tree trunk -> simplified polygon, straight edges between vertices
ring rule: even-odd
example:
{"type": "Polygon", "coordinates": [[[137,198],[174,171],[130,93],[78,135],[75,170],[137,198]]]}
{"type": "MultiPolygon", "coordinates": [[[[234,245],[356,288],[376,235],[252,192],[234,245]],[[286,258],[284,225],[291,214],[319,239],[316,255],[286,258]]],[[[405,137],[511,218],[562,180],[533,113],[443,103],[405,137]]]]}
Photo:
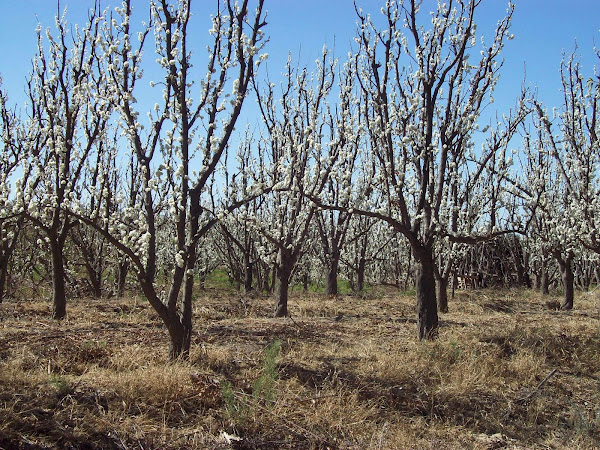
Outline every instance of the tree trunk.
{"type": "Polygon", "coordinates": [[[288,311],[287,307],[288,301],[288,292],[291,275],[295,261],[293,256],[288,251],[284,251],[280,249],[278,255],[276,277],[277,275],[276,298],[276,304],[274,316],[277,317],[284,317],[288,316],[288,311]]]}
{"type": "Polygon", "coordinates": [[[90,286],[91,288],[93,298],[102,298],[102,273],[94,269],[91,265],[86,263],[86,269],[90,286]]]}
{"type": "Polygon", "coordinates": [[[244,288],[245,292],[249,292],[253,290],[253,266],[252,262],[249,261],[249,256],[244,256],[247,260],[245,265],[245,269],[244,288]]]}
{"type": "Polygon", "coordinates": [[[418,263],[416,290],[417,297],[418,319],[418,336],[420,340],[427,339],[432,339],[436,337],[438,329],[438,317],[436,295],[436,287],[434,271],[433,253],[431,245],[414,249],[415,257],[418,263]]]}
{"type": "Polygon", "coordinates": [[[170,339],[169,354],[169,360],[175,360],[181,358],[186,359],[189,357],[189,353],[191,341],[191,329],[187,329],[177,316],[171,317],[167,324],[170,339]]]}
{"type": "Polygon", "coordinates": [[[541,274],[539,273],[535,273],[534,278],[534,289],[536,290],[540,290],[541,288],[541,274]]]}
{"type": "Polygon", "coordinates": [[[119,261],[116,270],[117,273],[116,280],[117,296],[120,298],[124,296],[125,289],[126,285],[126,280],[129,267],[129,264],[127,260],[122,260],[124,261],[119,261]]]}
{"type": "Polygon", "coordinates": [[[338,284],[337,280],[339,259],[333,255],[329,265],[329,267],[327,267],[326,280],[325,295],[329,297],[333,297],[338,295],[338,284]]]}
{"type": "Polygon", "coordinates": [[[436,271],[435,273],[436,287],[438,307],[440,312],[444,313],[448,313],[448,296],[447,291],[449,282],[447,277],[444,277],[436,271]]]}
{"type": "Polygon", "coordinates": [[[52,282],[53,292],[52,296],[53,306],[52,318],[56,320],[63,319],[66,315],[66,297],[65,274],[63,259],[63,253],[64,245],[58,239],[51,239],[52,272],[52,282]]]}
{"type": "Polygon", "coordinates": [[[549,295],[549,288],[550,282],[548,273],[546,269],[544,268],[541,275],[541,291],[542,295],[549,295]]]}
{"type": "Polygon", "coordinates": [[[14,292],[9,292],[9,288],[12,291],[12,283],[8,271],[10,262],[18,241],[19,234],[23,228],[23,216],[17,222],[17,223],[13,230],[13,237],[8,241],[4,240],[4,236],[0,236],[2,243],[2,250],[1,248],[2,255],[0,259],[0,302],[1,304],[5,296],[14,294],[14,292]]]}
{"type": "Polygon", "coordinates": [[[567,258],[562,265],[560,264],[562,279],[563,279],[564,289],[565,289],[563,302],[561,305],[561,310],[573,310],[574,292],[574,275],[570,258],[567,258]]]}
{"type": "MultiPolygon", "coordinates": [[[[146,274],[141,272],[137,272],[137,276],[139,284],[144,295],[158,315],[167,329],[170,341],[169,350],[169,359],[174,360],[183,357],[187,357],[189,354],[191,335],[191,328],[186,329],[185,324],[176,308],[171,308],[164,304],[157,294],[154,281],[151,277],[152,273],[146,274]]],[[[183,315],[186,314],[184,305],[183,315]]]]}
{"type": "Polygon", "coordinates": [[[262,292],[269,294],[271,293],[270,286],[270,267],[263,262],[257,262],[255,267],[256,283],[257,289],[262,292]]]}
{"type": "Polygon", "coordinates": [[[356,290],[361,293],[364,289],[365,272],[366,268],[366,259],[362,254],[361,257],[358,262],[357,279],[356,290]]]}
{"type": "Polygon", "coordinates": [[[532,282],[530,273],[529,268],[529,264],[530,256],[528,252],[525,252],[523,256],[523,273],[524,271],[523,277],[525,285],[528,289],[532,289],[532,282]]]}
{"type": "Polygon", "coordinates": [[[517,287],[523,287],[525,284],[524,273],[524,269],[521,263],[520,259],[515,257],[514,259],[516,264],[516,274],[517,278],[516,281],[517,287]]]}
{"type": "Polygon", "coordinates": [[[403,290],[406,291],[408,290],[408,285],[411,274],[412,262],[412,256],[413,250],[412,252],[412,247],[409,247],[409,252],[408,259],[407,268],[405,276],[403,290]]]}
{"type": "MultiPolygon", "coordinates": [[[[188,250],[183,281],[182,305],[180,313],[181,317],[180,319],[175,307],[169,310],[170,316],[174,316],[171,321],[174,325],[172,333],[170,328],[171,343],[169,356],[171,360],[178,358],[189,359],[189,355],[193,325],[193,291],[195,279],[194,277],[197,258],[197,243],[195,239],[199,229],[199,218],[202,212],[200,204],[200,189],[192,189],[190,192],[190,210],[191,222],[187,231],[186,244],[188,250]]],[[[168,300],[172,306],[177,303],[172,303],[176,297],[173,297],[168,300]]],[[[183,226],[184,222],[180,220],[179,225],[183,226]]]]}
{"type": "Polygon", "coordinates": [[[103,258],[102,253],[96,254],[93,247],[93,243],[86,242],[84,238],[80,235],[81,231],[79,230],[74,230],[71,234],[72,239],[81,254],[88,278],[87,281],[93,298],[102,298],[102,286],[103,258]]]}
{"type": "MultiPolygon", "coordinates": [[[[176,334],[177,341],[173,341],[173,336],[172,334],[171,350],[177,350],[177,354],[170,350],[170,358],[172,359],[179,358],[188,359],[190,350],[193,327],[192,312],[192,297],[194,282],[194,274],[193,276],[194,263],[189,266],[190,273],[186,273],[183,294],[183,302],[181,314],[181,326],[182,330],[176,334]]],[[[195,253],[191,256],[195,258],[195,253]]]]}
{"type": "Polygon", "coordinates": [[[275,317],[288,317],[288,312],[287,305],[288,301],[289,279],[289,275],[287,275],[282,271],[278,270],[277,278],[278,280],[276,290],[276,298],[275,317]]]}
{"type": "Polygon", "coordinates": [[[8,265],[9,259],[7,255],[3,255],[3,256],[0,260],[0,303],[2,303],[5,296],[6,296],[8,287],[8,265]]]}
{"type": "Polygon", "coordinates": [[[268,287],[267,293],[271,293],[275,291],[276,286],[277,282],[277,273],[278,265],[276,262],[271,269],[271,273],[270,280],[271,280],[268,287]]]}
{"type": "Polygon", "coordinates": [[[454,269],[452,272],[452,281],[451,298],[454,299],[455,297],[455,292],[458,281],[458,277],[456,272],[454,269]]]}

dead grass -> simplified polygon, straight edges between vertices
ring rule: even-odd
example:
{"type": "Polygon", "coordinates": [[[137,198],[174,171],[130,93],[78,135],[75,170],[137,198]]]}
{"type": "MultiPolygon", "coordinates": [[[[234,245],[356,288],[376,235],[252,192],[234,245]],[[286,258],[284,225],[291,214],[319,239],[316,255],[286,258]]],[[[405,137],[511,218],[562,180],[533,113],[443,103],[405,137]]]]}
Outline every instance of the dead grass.
{"type": "Polygon", "coordinates": [[[139,297],[105,300],[80,299],[69,302],[67,319],[59,324],[50,320],[50,304],[44,300],[9,301],[0,305],[0,448],[166,448],[322,448],[393,449],[598,448],[600,444],[600,340],[598,296],[579,293],[574,312],[560,312],[546,306],[551,299],[528,291],[460,291],[450,305],[451,312],[441,316],[440,338],[432,342],[416,342],[414,298],[389,289],[377,289],[366,295],[328,299],[316,294],[294,293],[289,306],[294,319],[270,319],[271,298],[252,298],[216,290],[201,293],[196,302],[196,328],[190,361],[166,362],[167,334],[147,303],[139,297]],[[282,344],[273,375],[265,372],[265,348],[276,340],[282,344]],[[256,379],[271,377],[272,392],[256,393],[256,379]]]}

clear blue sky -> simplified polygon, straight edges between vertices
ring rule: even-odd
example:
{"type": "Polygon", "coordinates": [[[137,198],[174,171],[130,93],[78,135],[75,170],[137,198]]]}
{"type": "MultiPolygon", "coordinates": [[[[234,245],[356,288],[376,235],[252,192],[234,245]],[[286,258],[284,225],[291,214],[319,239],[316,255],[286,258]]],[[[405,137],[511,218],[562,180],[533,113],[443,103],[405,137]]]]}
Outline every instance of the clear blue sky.
{"type": "MultiPolygon", "coordinates": [[[[504,53],[505,65],[496,97],[498,106],[503,104],[510,105],[517,94],[522,80],[524,63],[527,68],[527,83],[538,86],[541,96],[551,107],[560,100],[559,68],[562,51],[572,52],[576,39],[586,72],[592,75],[593,65],[598,63],[593,51],[594,44],[600,45],[600,0],[515,0],[516,10],[512,30],[516,38],[508,42],[504,53]]],[[[324,43],[331,47],[335,44],[337,56],[344,57],[354,34],[356,17],[352,0],[266,0],[266,6],[269,11],[267,32],[271,40],[268,46],[270,73],[275,74],[281,72],[289,51],[304,64],[309,64],[317,58],[324,43]]],[[[0,29],[0,74],[4,80],[3,85],[13,102],[21,103],[23,99],[24,83],[36,45],[35,31],[38,21],[45,27],[53,25],[57,8],[55,0],[0,0],[0,14],[2,18],[0,29]]],[[[505,11],[507,2],[503,0],[483,0],[478,16],[479,30],[489,36],[496,22],[505,11]]],[[[209,27],[208,16],[215,8],[216,0],[195,0],[193,7],[195,14],[194,22],[204,37],[209,27]]],[[[61,0],[61,8],[69,4],[68,16],[71,23],[83,23],[86,9],[94,3],[90,0],[61,0]]],[[[377,15],[384,0],[357,0],[358,4],[367,12],[377,15]]],[[[134,6],[139,10],[146,10],[146,0],[134,0],[134,6]]],[[[102,0],[103,8],[121,2],[112,0],[102,0]]],[[[423,7],[428,10],[437,3],[433,0],[426,0],[423,7]]],[[[199,51],[203,51],[204,45],[198,45],[199,51]]]]}

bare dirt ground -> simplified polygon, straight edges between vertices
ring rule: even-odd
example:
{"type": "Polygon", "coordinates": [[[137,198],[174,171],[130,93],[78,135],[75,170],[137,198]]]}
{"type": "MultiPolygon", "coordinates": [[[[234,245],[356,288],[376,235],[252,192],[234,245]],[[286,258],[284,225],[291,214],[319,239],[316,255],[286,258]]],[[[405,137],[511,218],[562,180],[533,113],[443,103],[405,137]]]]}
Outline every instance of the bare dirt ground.
{"type": "Polygon", "coordinates": [[[6,300],[0,307],[0,449],[80,448],[85,449],[273,448],[432,449],[600,448],[600,336],[597,294],[578,293],[574,312],[553,311],[546,302],[553,299],[526,290],[491,290],[459,291],[450,304],[451,313],[441,316],[440,336],[434,342],[417,342],[413,294],[375,288],[366,295],[326,299],[322,295],[293,292],[290,301],[291,319],[271,319],[272,299],[210,288],[197,294],[193,348],[189,361],[167,362],[167,333],[145,299],[132,295],[122,299],[71,299],[67,319],[59,323],[49,320],[51,305],[46,299],[6,300]]]}

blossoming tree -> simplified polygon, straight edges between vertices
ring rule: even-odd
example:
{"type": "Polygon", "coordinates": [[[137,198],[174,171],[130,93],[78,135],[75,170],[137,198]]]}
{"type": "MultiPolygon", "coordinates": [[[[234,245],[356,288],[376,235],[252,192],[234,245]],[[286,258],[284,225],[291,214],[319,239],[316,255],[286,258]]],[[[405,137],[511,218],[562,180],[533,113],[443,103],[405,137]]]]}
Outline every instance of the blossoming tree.
{"type": "Polygon", "coordinates": [[[151,22],[137,32],[132,22],[132,2],[127,0],[104,30],[105,57],[110,84],[110,97],[116,102],[124,135],[135,158],[140,181],[140,208],[125,206],[123,215],[110,218],[108,224],[99,216],[81,219],[104,232],[106,237],[129,261],[144,294],[167,328],[170,338],[170,357],[188,356],[192,334],[192,306],[195,270],[198,256],[198,244],[219,218],[243,204],[247,199],[228,204],[221,202],[213,181],[215,173],[230,141],[257,66],[267,55],[259,55],[265,42],[263,0],[252,10],[249,0],[217,2],[218,10],[213,19],[205,74],[195,73],[190,45],[191,9],[190,0],[173,3],[166,0],[150,2],[151,22]],[[142,55],[153,32],[157,67],[162,73],[162,80],[150,83],[161,91],[154,106],[148,113],[147,123],[139,113],[143,106],[137,103],[143,71],[142,55]],[[158,248],[158,226],[167,228],[175,264],[167,280],[168,288],[165,295],[156,283],[158,248]]]}
{"type": "MultiPolygon", "coordinates": [[[[287,305],[289,285],[296,265],[306,250],[311,228],[320,226],[321,238],[327,252],[325,259],[330,278],[337,277],[337,268],[339,261],[339,249],[347,218],[336,213],[326,225],[326,216],[320,215],[320,221],[314,222],[318,214],[317,204],[310,199],[323,195],[330,200],[348,202],[340,197],[348,197],[351,178],[344,178],[343,184],[337,185],[331,177],[332,162],[342,155],[344,161],[355,158],[357,148],[354,135],[355,115],[352,105],[353,81],[354,68],[348,64],[344,65],[338,85],[335,84],[337,62],[331,59],[329,51],[324,47],[313,76],[307,69],[294,68],[289,57],[280,97],[276,92],[276,84],[268,82],[264,90],[258,87],[259,104],[266,129],[263,145],[270,156],[271,167],[269,174],[273,188],[269,202],[271,208],[272,226],[256,222],[257,228],[268,242],[273,251],[264,253],[275,257],[273,262],[276,266],[277,286],[275,316],[282,317],[288,315],[287,305]],[[335,110],[330,105],[330,95],[337,87],[340,99],[339,108],[335,110]],[[332,235],[333,229],[340,229],[332,235]]],[[[352,173],[344,167],[339,177],[352,173]]]]}
{"type": "MultiPolygon", "coordinates": [[[[573,262],[581,251],[581,246],[600,255],[600,242],[598,238],[600,227],[600,203],[597,196],[600,191],[597,174],[600,167],[600,155],[598,148],[600,129],[598,107],[600,100],[600,76],[596,71],[592,77],[586,77],[575,52],[561,62],[561,71],[563,103],[550,114],[539,100],[534,101],[537,116],[536,125],[539,146],[538,153],[532,152],[537,160],[547,160],[546,164],[555,174],[554,194],[541,203],[540,208],[546,219],[544,223],[549,230],[547,239],[555,244],[550,251],[559,264],[565,288],[565,296],[561,309],[573,309],[574,286],[573,262]]],[[[597,56],[600,60],[600,51],[596,51],[597,56]]]]}
{"type": "Polygon", "coordinates": [[[25,137],[22,132],[22,124],[14,110],[8,106],[8,96],[2,88],[2,79],[0,78],[0,212],[0,304],[2,301],[8,288],[9,270],[9,265],[18,241],[23,222],[21,211],[11,196],[14,192],[14,184],[11,180],[14,176],[21,160],[24,156],[24,143],[25,137]]]}
{"type": "Polygon", "coordinates": [[[30,140],[22,168],[24,174],[31,175],[22,179],[20,192],[16,193],[18,202],[22,205],[25,218],[45,233],[45,242],[49,245],[52,263],[53,317],[60,320],[66,313],[66,303],[64,253],[65,243],[71,230],[77,223],[69,211],[79,211],[82,185],[81,179],[87,165],[92,163],[92,155],[99,153],[110,118],[111,104],[106,100],[107,78],[99,56],[99,44],[101,13],[97,7],[90,12],[86,26],[80,27],[76,26],[72,35],[64,14],[56,19],[56,35],[46,29],[45,38],[42,28],[38,27],[38,50],[28,82],[29,106],[29,126],[36,138],[30,140]]]}
{"type": "MultiPolygon", "coordinates": [[[[426,19],[420,11],[421,1],[388,1],[383,9],[383,25],[379,27],[376,20],[360,11],[357,38],[358,80],[366,109],[368,136],[372,143],[368,147],[375,165],[374,185],[384,199],[383,205],[373,210],[354,208],[355,213],[380,219],[388,223],[408,240],[417,263],[418,335],[420,339],[435,336],[438,326],[435,275],[434,242],[445,236],[449,241],[467,243],[490,238],[496,230],[490,229],[489,222],[472,230],[464,229],[459,221],[455,231],[449,223],[453,180],[468,179],[471,187],[479,184],[498,149],[492,146],[476,152],[473,142],[483,107],[493,101],[492,93],[502,65],[500,55],[506,40],[510,38],[509,28],[514,8],[510,3],[506,16],[499,21],[490,42],[479,47],[476,33],[475,14],[481,2],[475,0],[442,2],[431,14],[429,28],[424,25],[426,19]]],[[[488,202],[488,209],[482,213],[482,221],[493,212],[488,202]]],[[[522,118],[520,102],[515,116],[522,118]]],[[[460,182],[456,186],[468,187],[460,182]]],[[[466,201],[461,207],[469,207],[466,201]]]]}

